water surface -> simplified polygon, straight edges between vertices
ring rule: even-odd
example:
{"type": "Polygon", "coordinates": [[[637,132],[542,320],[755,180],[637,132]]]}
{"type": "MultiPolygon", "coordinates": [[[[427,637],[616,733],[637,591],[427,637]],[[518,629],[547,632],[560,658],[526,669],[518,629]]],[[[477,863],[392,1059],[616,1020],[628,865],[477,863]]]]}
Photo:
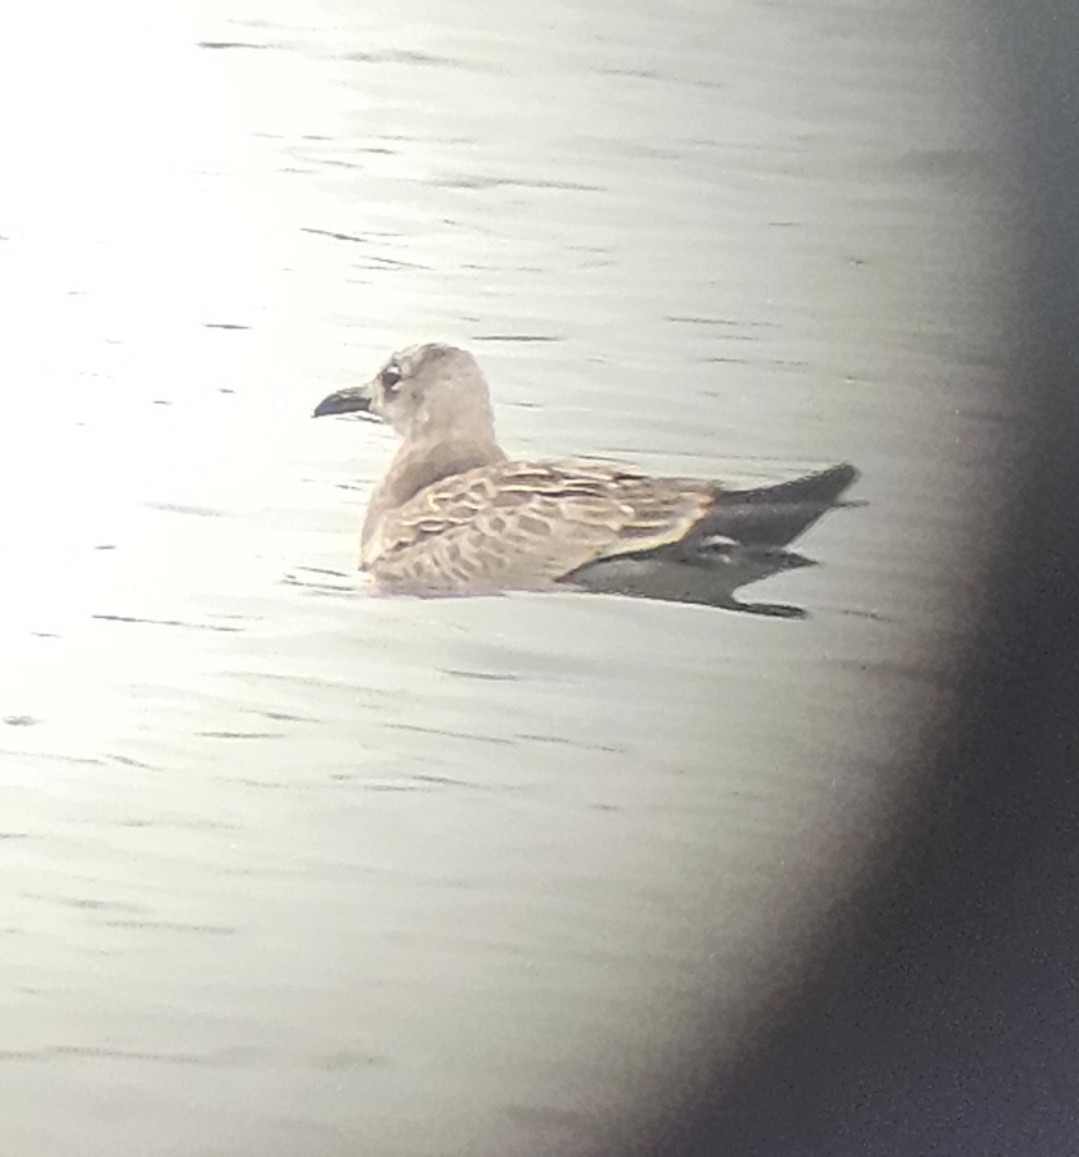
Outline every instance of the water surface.
{"type": "Polygon", "coordinates": [[[10,175],[0,205],[0,299],[11,324],[0,353],[10,406],[0,438],[6,504],[0,693],[5,888],[2,1004],[5,1154],[421,1156],[596,1153],[612,1131],[638,1129],[646,1095],[699,1046],[737,1051],[894,827],[907,789],[897,771],[953,695],[951,648],[965,639],[995,521],[987,477],[1004,477],[1023,420],[1002,399],[999,341],[1010,271],[1002,152],[976,42],[959,17],[914,0],[858,6],[554,3],[523,13],[496,3],[257,5],[231,0],[159,13],[112,3],[4,38],[4,72],[20,113],[3,128],[10,175]],[[771,579],[751,594],[806,609],[802,623],[578,594],[439,600],[370,598],[354,570],[360,516],[393,438],[369,423],[308,421],[319,397],[372,372],[392,348],[434,338],[468,345],[489,371],[503,443],[520,456],[617,456],[659,471],[760,480],[849,458],[862,468],[865,506],[831,515],[802,544],[822,565],[771,579]],[[705,1003],[728,1034],[701,1041],[705,1003]]]}

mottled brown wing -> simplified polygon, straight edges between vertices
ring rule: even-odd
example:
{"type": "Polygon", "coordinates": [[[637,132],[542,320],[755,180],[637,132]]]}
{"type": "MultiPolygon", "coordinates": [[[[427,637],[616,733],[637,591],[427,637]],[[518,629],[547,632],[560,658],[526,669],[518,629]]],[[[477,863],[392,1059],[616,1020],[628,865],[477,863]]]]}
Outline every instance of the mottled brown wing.
{"type": "Polygon", "coordinates": [[[649,549],[680,540],[709,509],[715,493],[705,484],[650,478],[599,464],[570,463],[560,464],[499,463],[434,483],[386,518],[381,530],[378,554],[366,564],[380,583],[435,591],[542,585],[598,559],[649,549]]]}

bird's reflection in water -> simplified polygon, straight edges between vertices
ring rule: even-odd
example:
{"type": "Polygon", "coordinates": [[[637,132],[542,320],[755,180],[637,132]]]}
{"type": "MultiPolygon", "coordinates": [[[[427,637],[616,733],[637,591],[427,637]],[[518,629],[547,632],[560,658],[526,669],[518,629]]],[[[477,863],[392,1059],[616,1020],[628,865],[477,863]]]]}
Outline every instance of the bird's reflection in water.
{"type": "MultiPolygon", "coordinates": [[[[806,619],[807,613],[802,607],[781,603],[745,601],[737,596],[741,588],[786,571],[817,565],[816,561],[794,552],[772,547],[752,547],[733,542],[716,551],[714,561],[706,572],[698,566],[665,563],[661,565],[650,559],[621,559],[606,566],[586,568],[581,574],[543,588],[553,593],[575,592],[615,595],[674,603],[694,604],[765,617],[791,619],[806,619]]],[[[383,592],[361,576],[324,568],[298,567],[284,581],[326,595],[356,594],[358,579],[364,594],[379,597],[403,597],[389,592],[383,592]]],[[[506,592],[432,592],[425,594],[413,591],[407,596],[428,599],[459,599],[506,592]]]]}
{"type": "Polygon", "coordinates": [[[816,565],[815,561],[800,554],[775,547],[757,547],[731,542],[715,548],[714,557],[706,571],[701,566],[666,562],[659,564],[649,559],[616,560],[602,568],[592,566],[572,581],[577,589],[660,601],[704,605],[737,612],[776,618],[801,619],[806,617],[805,609],[790,604],[743,601],[737,594],[741,588],[785,571],[816,565]]]}

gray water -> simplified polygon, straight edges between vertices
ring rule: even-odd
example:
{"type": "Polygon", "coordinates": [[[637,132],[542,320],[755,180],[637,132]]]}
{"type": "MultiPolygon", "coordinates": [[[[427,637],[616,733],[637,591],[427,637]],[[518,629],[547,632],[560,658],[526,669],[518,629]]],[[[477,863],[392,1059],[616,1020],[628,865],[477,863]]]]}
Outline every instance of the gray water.
{"type": "Polygon", "coordinates": [[[38,1157],[370,1154],[374,1157],[593,1153],[702,1042],[736,1056],[894,829],[908,788],[900,770],[953,696],[954,651],[966,638],[1021,417],[1005,402],[1000,355],[1012,269],[1005,142],[995,135],[996,84],[962,12],[915,0],[862,4],[548,3],[524,12],[496,1],[138,5],[113,2],[5,19],[0,221],[2,563],[0,1013],[0,1153],[38,1157]],[[822,565],[769,579],[751,597],[804,607],[804,622],[580,594],[432,600],[374,598],[355,571],[361,510],[393,447],[390,432],[364,423],[308,420],[322,395],[369,375],[393,348],[432,338],[467,345],[489,373],[503,442],[516,456],[616,456],[659,472],[763,480],[846,459],[862,468],[858,507],[829,516],[801,544],[822,565]],[[699,1040],[705,1001],[725,1037],[699,1040]]]}

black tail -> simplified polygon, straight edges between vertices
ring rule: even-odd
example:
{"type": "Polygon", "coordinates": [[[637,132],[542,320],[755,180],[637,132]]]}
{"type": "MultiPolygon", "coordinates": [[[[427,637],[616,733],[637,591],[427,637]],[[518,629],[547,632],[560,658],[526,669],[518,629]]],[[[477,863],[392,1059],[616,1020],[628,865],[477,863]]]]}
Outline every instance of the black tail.
{"type": "Polygon", "coordinates": [[[714,507],[697,526],[684,545],[698,548],[710,538],[726,538],[750,546],[785,547],[835,505],[842,494],[859,476],[855,466],[846,463],[782,483],[752,489],[718,492],[714,507]]]}
{"type": "Polygon", "coordinates": [[[694,603],[776,617],[797,618],[805,616],[801,608],[782,604],[743,603],[734,594],[741,587],[790,569],[812,564],[806,558],[783,548],[839,502],[840,495],[859,477],[856,469],[847,463],[789,481],[759,488],[717,493],[714,506],[683,541],[634,554],[617,556],[584,566],[559,580],[582,590],[673,602],[694,603]]]}

